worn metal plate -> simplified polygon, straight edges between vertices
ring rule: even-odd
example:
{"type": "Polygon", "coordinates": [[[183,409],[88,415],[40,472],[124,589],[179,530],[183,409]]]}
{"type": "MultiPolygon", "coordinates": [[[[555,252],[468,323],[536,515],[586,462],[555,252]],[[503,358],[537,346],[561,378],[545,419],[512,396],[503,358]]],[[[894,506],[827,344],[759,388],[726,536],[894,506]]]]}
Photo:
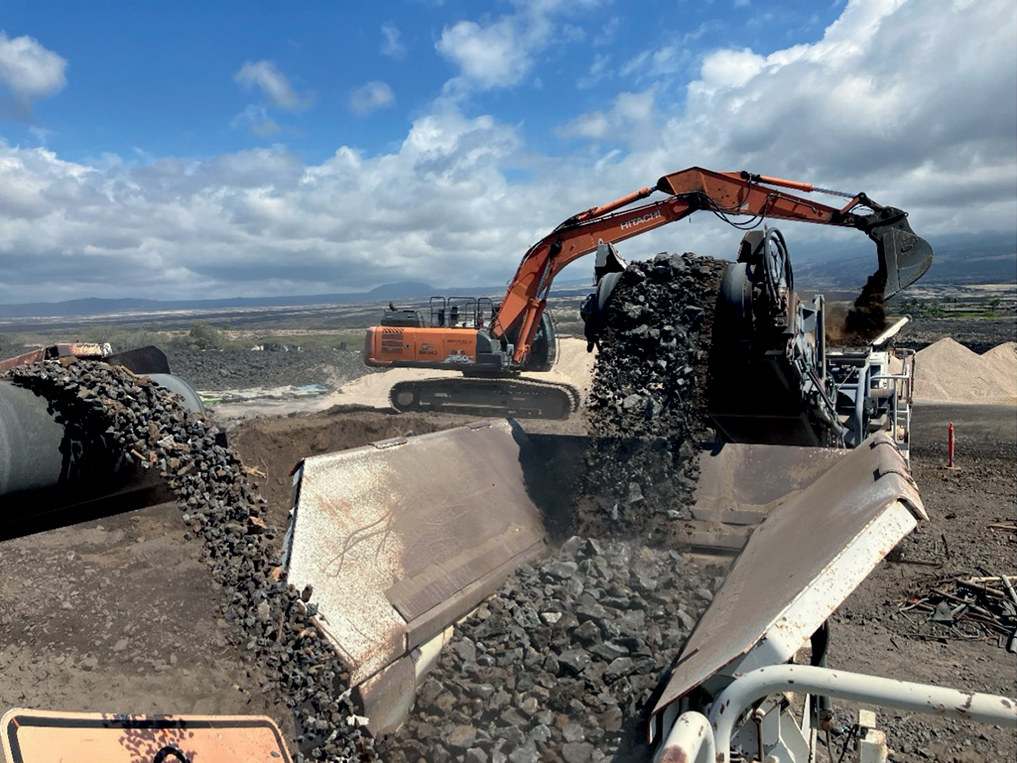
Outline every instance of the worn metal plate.
{"type": "Polygon", "coordinates": [[[703,509],[728,510],[757,510],[786,501],[792,493],[803,489],[813,482],[845,454],[846,450],[809,447],[727,443],[713,451],[703,452],[698,461],[701,472],[694,495],[694,512],[703,509]]]}
{"type": "Polygon", "coordinates": [[[372,446],[305,459],[299,469],[299,487],[291,530],[288,579],[300,590],[309,583],[313,588],[312,601],[319,605],[319,622],[350,668],[352,685],[358,684],[438,632],[496,590],[511,571],[525,560],[548,553],[542,516],[527,491],[527,481],[520,459],[525,436],[512,423],[501,421],[415,437],[380,448],[372,446]]]}
{"type": "Polygon", "coordinates": [[[287,763],[291,760],[279,729],[270,718],[254,716],[168,716],[54,712],[37,710],[14,709],[7,712],[0,721],[4,758],[9,763],[52,763],[56,761],[101,761],[105,763],[134,763],[156,761],[215,761],[219,763],[287,763]]]}
{"type": "MultiPolygon", "coordinates": [[[[851,451],[836,451],[842,455],[825,459],[826,470],[783,502],[778,500],[767,518],[758,526],[690,638],[652,714],[650,732],[656,727],[655,719],[669,705],[716,675],[789,660],[811,635],[925,513],[920,498],[897,449],[887,437],[880,434],[851,451]]],[[[796,471],[788,453],[771,457],[784,461],[787,475],[796,471]]],[[[810,473],[824,458],[803,461],[801,473],[810,473]]]]}

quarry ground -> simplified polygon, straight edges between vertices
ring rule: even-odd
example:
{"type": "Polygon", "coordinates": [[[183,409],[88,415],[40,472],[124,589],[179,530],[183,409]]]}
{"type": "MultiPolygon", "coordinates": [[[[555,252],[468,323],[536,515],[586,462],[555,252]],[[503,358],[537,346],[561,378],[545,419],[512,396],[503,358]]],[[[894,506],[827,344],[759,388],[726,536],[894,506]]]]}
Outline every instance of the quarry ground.
{"type": "MultiPolygon", "coordinates": [[[[220,598],[195,543],[186,541],[178,507],[162,504],[3,541],[0,547],[0,706],[125,712],[267,714],[291,731],[288,710],[272,703],[260,692],[259,669],[229,643],[220,598]]],[[[1011,696],[1015,695],[1015,657],[994,641],[965,638],[949,628],[918,627],[899,610],[912,596],[921,596],[947,576],[1013,574],[1017,535],[989,525],[1014,520],[1017,459],[1017,408],[968,405],[921,405],[914,410],[912,468],[930,517],[852,594],[833,617],[830,665],[847,670],[1011,696]],[[957,468],[946,469],[946,429],[951,421],[957,429],[957,468]]],[[[304,400],[217,410],[213,414],[230,419],[229,438],[247,466],[265,475],[255,477],[269,502],[269,519],[284,526],[290,500],[292,467],[303,457],[458,425],[466,419],[441,415],[398,415],[365,408],[353,406],[313,411],[304,400]]],[[[887,710],[879,716],[897,762],[1017,760],[1015,731],[925,717],[904,717],[887,710]]],[[[281,376],[255,377],[239,352],[228,360],[230,386],[277,385],[293,374],[293,384],[316,380],[294,353],[275,353],[261,364],[279,364],[281,376]]],[[[1013,321],[963,328],[988,346],[1014,338],[1013,321]]],[[[580,433],[585,423],[576,417],[566,422],[530,422],[534,431],[580,433]]],[[[921,345],[959,327],[922,324],[914,339],[921,345]]],[[[327,359],[313,358],[320,383],[344,381],[327,375],[327,359]]],[[[172,358],[174,371],[187,379],[188,359],[172,358]]],[[[851,725],[850,708],[840,704],[839,722],[851,725]]],[[[833,761],[846,737],[833,737],[833,761]]],[[[202,368],[228,361],[203,357],[202,368]]],[[[357,372],[346,358],[341,365],[345,375],[357,372]]]]}

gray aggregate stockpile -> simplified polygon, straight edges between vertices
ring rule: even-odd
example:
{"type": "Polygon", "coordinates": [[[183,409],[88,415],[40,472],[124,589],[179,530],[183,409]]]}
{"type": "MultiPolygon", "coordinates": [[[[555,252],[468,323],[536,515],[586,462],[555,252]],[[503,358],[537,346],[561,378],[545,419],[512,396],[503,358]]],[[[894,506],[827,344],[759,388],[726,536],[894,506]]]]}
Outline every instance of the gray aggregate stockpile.
{"type": "Polygon", "coordinates": [[[654,693],[722,579],[719,569],[700,570],[682,556],[672,541],[695,482],[693,440],[705,431],[705,383],[711,319],[724,263],[688,254],[633,264],[621,279],[608,307],[609,328],[602,336],[590,403],[590,432],[596,443],[586,456],[586,475],[578,486],[574,535],[548,560],[519,570],[496,595],[458,627],[452,643],[421,688],[413,715],[403,729],[382,742],[382,759],[396,763],[484,763],[646,761],[645,724],[654,693]]]}
{"type": "Polygon", "coordinates": [[[277,532],[262,517],[267,508],[233,451],[216,443],[217,429],[204,419],[181,408],[173,396],[144,378],[100,362],[77,361],[66,368],[56,361],[17,368],[6,377],[46,398],[67,430],[67,442],[98,442],[147,468],[156,469],[174,490],[183,513],[181,532],[186,540],[202,543],[205,558],[224,595],[223,616],[237,626],[234,632],[239,647],[254,655],[263,675],[238,677],[238,681],[275,698],[281,718],[292,711],[299,750],[297,761],[358,761],[372,758],[372,741],[347,723],[353,709],[340,696],[347,685],[348,672],[310,619],[316,610],[308,592],[297,592],[288,586],[278,566],[277,532]]]}
{"type": "Polygon", "coordinates": [[[170,347],[166,352],[171,367],[196,388],[202,390],[214,390],[252,387],[297,386],[317,383],[327,387],[337,387],[349,380],[357,378],[367,373],[360,351],[319,348],[253,351],[249,349],[219,349],[199,350],[170,347]]]}

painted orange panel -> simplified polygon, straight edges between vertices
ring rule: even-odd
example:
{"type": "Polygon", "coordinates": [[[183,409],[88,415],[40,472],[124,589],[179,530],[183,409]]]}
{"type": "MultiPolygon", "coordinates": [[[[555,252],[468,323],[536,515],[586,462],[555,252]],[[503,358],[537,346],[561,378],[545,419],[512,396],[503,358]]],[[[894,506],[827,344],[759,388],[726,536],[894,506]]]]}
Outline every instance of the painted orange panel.
{"type": "Polygon", "coordinates": [[[394,363],[473,363],[476,359],[477,333],[475,329],[455,328],[373,327],[368,329],[365,341],[365,363],[374,366],[388,366],[394,363]]]}
{"type": "Polygon", "coordinates": [[[292,763],[281,733],[271,718],[257,716],[169,716],[55,712],[38,710],[14,709],[7,712],[0,721],[0,736],[6,763],[249,763],[292,763]]]}

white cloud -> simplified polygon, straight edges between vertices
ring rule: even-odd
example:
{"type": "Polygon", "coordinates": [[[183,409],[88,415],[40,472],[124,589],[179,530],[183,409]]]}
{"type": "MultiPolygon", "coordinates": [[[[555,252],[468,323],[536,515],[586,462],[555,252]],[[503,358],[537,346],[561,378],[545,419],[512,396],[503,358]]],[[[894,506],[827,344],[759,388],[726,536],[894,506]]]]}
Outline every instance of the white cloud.
{"type": "Polygon", "coordinates": [[[10,38],[0,30],[0,84],[13,94],[22,117],[27,118],[33,104],[40,99],[58,93],[66,84],[65,71],[68,63],[64,58],[42,46],[36,39],[26,36],[10,38]]]}
{"type": "Polygon", "coordinates": [[[359,115],[366,115],[380,108],[394,104],[394,95],[391,89],[384,81],[372,81],[365,84],[353,92],[350,97],[350,106],[359,115]]]}
{"type": "MultiPolygon", "coordinates": [[[[1012,230],[1017,216],[1017,98],[1017,10],[1011,0],[987,0],[962,6],[949,0],[912,0],[891,6],[881,0],[854,1],[818,41],[765,54],[742,50],[713,51],[695,71],[683,102],[672,103],[669,90],[654,86],[618,95],[605,108],[574,119],[561,133],[582,143],[573,151],[546,156],[524,142],[518,129],[489,115],[471,116],[459,101],[440,100],[414,121],[401,145],[373,156],[346,145],[325,161],[310,165],[280,146],[198,160],[105,157],[93,165],[66,161],[44,148],[0,147],[0,301],[53,300],[83,296],[200,297],[355,290],[412,278],[440,285],[493,284],[508,279],[526,248],[571,214],[651,184],[662,174],[693,165],[782,176],[849,191],[866,190],[875,200],[909,209],[914,230],[929,237],[961,231],[1012,230]]],[[[669,226],[623,245],[629,258],[670,248],[731,256],[741,234],[700,213],[689,225],[669,226]]],[[[830,235],[825,227],[785,225],[794,255],[830,235]]],[[[843,232],[862,254],[873,251],[863,235],[843,232]]],[[[268,118],[262,108],[246,119],[253,125],[268,118]]],[[[589,263],[579,262],[577,274],[589,272],[589,263]]]]}
{"type": "Polygon", "coordinates": [[[254,86],[259,87],[275,106],[291,111],[300,111],[309,106],[313,101],[313,96],[309,94],[301,96],[294,90],[289,81],[271,62],[263,60],[256,62],[247,61],[233,77],[236,82],[248,89],[254,86]]]}
{"type": "Polygon", "coordinates": [[[744,85],[761,71],[767,60],[749,49],[737,50],[719,50],[705,57],[701,71],[701,81],[705,87],[713,88],[738,87],[744,85]]]}
{"type": "Polygon", "coordinates": [[[252,132],[262,137],[270,137],[280,132],[281,128],[276,121],[270,118],[265,107],[253,104],[248,106],[232,120],[231,125],[234,129],[246,124],[252,132]]]}
{"type": "Polygon", "coordinates": [[[655,108],[655,95],[651,90],[639,93],[619,93],[608,111],[596,110],[582,114],[557,131],[560,136],[566,138],[581,138],[631,143],[637,145],[642,145],[641,135],[647,127],[657,120],[655,108]]]}
{"type": "Polygon", "coordinates": [[[568,13],[580,13],[586,8],[598,4],[599,0],[580,0],[568,3],[563,0],[517,0],[515,13],[501,16],[496,20],[482,25],[466,19],[444,28],[435,48],[459,69],[460,75],[445,85],[448,93],[456,93],[466,89],[484,90],[517,85],[531,72],[536,62],[536,56],[548,46],[552,40],[565,44],[585,40],[585,31],[578,26],[569,24],[558,25],[554,17],[568,13]]]}
{"type": "Polygon", "coordinates": [[[437,45],[437,50],[460,67],[462,78],[481,89],[516,85],[532,68],[531,52],[535,46],[512,18],[504,18],[496,23],[484,28],[472,21],[461,21],[451,27],[444,29],[437,45]]]}
{"type": "Polygon", "coordinates": [[[396,60],[400,60],[405,57],[407,51],[406,46],[402,43],[400,33],[397,27],[390,23],[382,24],[381,31],[384,39],[380,49],[381,53],[396,60]]]}
{"type": "Polygon", "coordinates": [[[536,235],[546,217],[544,193],[509,193],[501,164],[522,149],[516,132],[488,117],[468,118],[449,104],[439,104],[432,112],[416,120],[402,144],[392,152],[369,158],[347,146],[321,164],[308,166],[285,148],[262,149],[197,161],[158,159],[137,167],[106,160],[101,168],[63,161],[45,149],[24,149],[0,144],[0,273],[17,273],[19,283],[0,281],[0,301],[56,300],[78,296],[150,295],[161,298],[274,293],[316,293],[364,288],[416,274],[435,283],[498,283],[511,258],[536,235]]]}

